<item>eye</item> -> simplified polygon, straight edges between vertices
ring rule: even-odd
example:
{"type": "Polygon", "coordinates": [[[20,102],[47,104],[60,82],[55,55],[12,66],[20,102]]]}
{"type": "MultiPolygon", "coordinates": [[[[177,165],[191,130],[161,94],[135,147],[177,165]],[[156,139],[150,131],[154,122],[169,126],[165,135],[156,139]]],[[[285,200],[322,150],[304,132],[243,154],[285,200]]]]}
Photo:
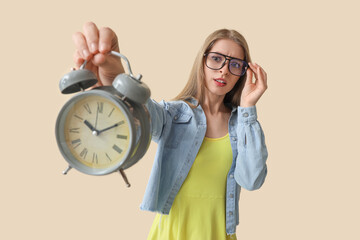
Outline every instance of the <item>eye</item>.
{"type": "Polygon", "coordinates": [[[211,62],[222,63],[224,61],[224,57],[218,54],[212,53],[211,52],[208,56],[209,60],[213,61],[211,62]]]}
{"type": "Polygon", "coordinates": [[[211,56],[211,58],[213,61],[220,62],[222,61],[222,57],[220,56],[213,56],[215,55],[211,56]]]}
{"type": "Polygon", "coordinates": [[[239,69],[243,68],[242,67],[242,63],[238,61],[231,61],[230,66],[231,64],[231,67],[239,69]]]}

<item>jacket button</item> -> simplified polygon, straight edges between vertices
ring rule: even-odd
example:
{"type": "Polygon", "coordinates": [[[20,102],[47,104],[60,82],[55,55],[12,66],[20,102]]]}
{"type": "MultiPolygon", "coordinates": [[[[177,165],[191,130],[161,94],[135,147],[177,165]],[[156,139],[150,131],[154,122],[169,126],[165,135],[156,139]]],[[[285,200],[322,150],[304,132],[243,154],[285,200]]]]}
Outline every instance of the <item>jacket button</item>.
{"type": "Polygon", "coordinates": [[[233,178],[235,176],[232,174],[231,173],[230,178],[233,178]]]}
{"type": "Polygon", "coordinates": [[[235,141],[238,139],[236,137],[232,137],[232,140],[235,141]]]}
{"type": "Polygon", "coordinates": [[[232,210],[231,212],[230,210],[229,215],[232,216],[233,214],[232,210]]]}
{"type": "Polygon", "coordinates": [[[244,113],[243,114],[244,117],[248,117],[250,115],[246,112],[244,113]]]}
{"type": "Polygon", "coordinates": [[[178,118],[177,114],[174,118],[174,120],[177,120],[178,118]]]}
{"type": "Polygon", "coordinates": [[[235,196],[232,194],[230,194],[229,197],[232,198],[235,196]]]}

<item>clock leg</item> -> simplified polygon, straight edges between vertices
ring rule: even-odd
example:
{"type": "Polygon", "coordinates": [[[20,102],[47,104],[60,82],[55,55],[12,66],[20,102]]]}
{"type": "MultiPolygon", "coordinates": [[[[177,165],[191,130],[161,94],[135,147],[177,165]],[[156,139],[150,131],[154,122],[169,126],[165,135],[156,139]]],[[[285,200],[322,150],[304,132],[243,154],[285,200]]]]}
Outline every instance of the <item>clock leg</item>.
{"type": "Polygon", "coordinates": [[[124,170],[123,169],[119,169],[119,172],[122,176],[128,188],[129,187],[131,186],[128,180],[126,175],[125,174],[124,170]]]}
{"type": "Polygon", "coordinates": [[[63,171],[63,175],[66,175],[72,168],[70,165],[67,167],[68,168],[63,171]]]}

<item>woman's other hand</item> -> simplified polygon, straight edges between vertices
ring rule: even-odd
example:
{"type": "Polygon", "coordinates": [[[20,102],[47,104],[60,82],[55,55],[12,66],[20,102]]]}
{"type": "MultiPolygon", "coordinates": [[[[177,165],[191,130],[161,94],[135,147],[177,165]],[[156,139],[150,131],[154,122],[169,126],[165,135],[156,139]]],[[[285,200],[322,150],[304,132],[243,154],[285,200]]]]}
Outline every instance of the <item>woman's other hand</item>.
{"type": "Polygon", "coordinates": [[[249,67],[247,70],[247,77],[242,91],[240,105],[242,107],[247,107],[254,106],[268,87],[267,84],[267,75],[266,73],[258,64],[254,63],[249,63],[249,67]],[[255,75],[255,79],[256,79],[255,83],[252,82],[253,74],[255,75]]]}

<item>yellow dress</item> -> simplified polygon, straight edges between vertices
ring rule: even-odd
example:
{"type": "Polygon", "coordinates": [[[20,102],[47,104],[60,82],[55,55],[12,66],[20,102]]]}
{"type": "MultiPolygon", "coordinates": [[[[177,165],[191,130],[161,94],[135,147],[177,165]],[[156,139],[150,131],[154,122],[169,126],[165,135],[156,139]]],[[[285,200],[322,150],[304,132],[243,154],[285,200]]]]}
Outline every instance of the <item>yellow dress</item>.
{"type": "Polygon", "coordinates": [[[209,138],[205,137],[195,160],[188,175],[175,198],[174,202],[168,215],[157,214],[149,233],[148,240],[235,240],[237,235],[227,235],[225,225],[225,211],[226,179],[232,163],[232,151],[230,143],[229,134],[220,138],[209,138]]]}

